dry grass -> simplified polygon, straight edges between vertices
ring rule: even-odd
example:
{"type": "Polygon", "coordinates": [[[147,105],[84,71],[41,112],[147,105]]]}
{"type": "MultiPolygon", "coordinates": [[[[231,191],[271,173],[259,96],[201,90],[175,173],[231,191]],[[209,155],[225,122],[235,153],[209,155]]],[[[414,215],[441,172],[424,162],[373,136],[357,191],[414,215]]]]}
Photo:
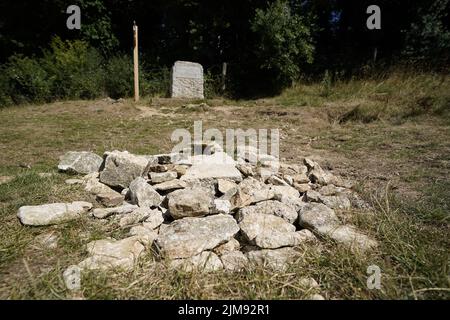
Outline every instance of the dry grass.
{"type": "Polygon", "coordinates": [[[123,230],[86,218],[73,223],[47,228],[30,228],[21,226],[15,215],[21,205],[91,199],[79,186],[64,185],[65,175],[56,173],[57,157],[69,150],[91,150],[100,154],[106,150],[121,149],[142,154],[164,152],[171,149],[170,134],[174,128],[192,129],[194,120],[203,120],[203,128],[281,128],[281,156],[289,162],[299,161],[302,156],[313,154],[334,171],[358,182],[358,190],[376,209],[371,213],[354,210],[338,213],[342,219],[359,227],[380,242],[379,250],[362,255],[353,254],[343,247],[327,241],[320,246],[299,248],[301,258],[284,273],[276,273],[261,269],[249,270],[236,274],[221,272],[204,275],[171,271],[154,262],[150,251],[133,271],[107,274],[91,273],[83,276],[83,297],[89,299],[167,299],[182,298],[205,299],[301,299],[312,292],[301,286],[300,278],[311,276],[319,282],[321,293],[330,299],[426,299],[449,299],[449,242],[450,128],[447,116],[449,79],[431,75],[399,76],[379,81],[356,81],[334,84],[325,94],[320,85],[300,85],[275,98],[255,101],[235,101],[221,100],[207,101],[211,108],[206,110],[182,109],[184,102],[164,99],[145,99],[137,109],[130,100],[120,105],[100,101],[84,101],[62,102],[39,106],[24,106],[0,110],[0,176],[15,176],[14,180],[0,186],[0,298],[63,299],[74,297],[64,287],[61,275],[66,266],[78,263],[85,255],[84,246],[90,241],[112,235],[118,237],[123,236],[123,230]],[[51,229],[58,233],[60,239],[57,250],[43,250],[33,246],[34,237],[51,229]],[[382,290],[368,290],[366,284],[368,265],[379,265],[382,271],[382,290]],[[52,172],[53,176],[43,179],[37,173],[52,172]],[[376,117],[368,116],[375,111],[376,117]]]}

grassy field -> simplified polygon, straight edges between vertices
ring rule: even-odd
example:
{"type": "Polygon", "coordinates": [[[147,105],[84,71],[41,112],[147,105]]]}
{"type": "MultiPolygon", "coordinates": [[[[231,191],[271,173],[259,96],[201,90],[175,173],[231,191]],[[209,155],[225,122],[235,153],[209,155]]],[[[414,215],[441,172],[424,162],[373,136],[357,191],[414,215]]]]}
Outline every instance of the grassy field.
{"type": "Polygon", "coordinates": [[[450,80],[448,76],[399,74],[381,80],[339,82],[332,84],[299,84],[275,97],[249,101],[214,99],[205,101],[210,107],[183,107],[186,102],[160,98],[147,98],[135,105],[130,99],[120,103],[105,101],[67,101],[38,106],[28,105],[0,110],[0,177],[10,177],[11,181],[0,184],[0,298],[21,299],[65,299],[70,298],[103,299],[172,299],[176,298],[213,299],[302,299],[312,292],[302,286],[300,278],[310,275],[319,282],[321,294],[330,299],[450,299],[449,248],[450,186],[450,80]],[[287,162],[300,162],[302,157],[312,155],[326,167],[356,182],[356,190],[375,208],[370,211],[352,210],[338,213],[341,219],[354,224],[379,241],[380,249],[361,255],[355,255],[339,245],[326,241],[320,245],[300,248],[301,258],[284,273],[276,273],[265,270],[250,270],[236,274],[220,272],[203,275],[169,271],[153,261],[150,251],[130,272],[91,273],[83,276],[81,296],[74,297],[64,286],[61,273],[70,265],[78,263],[86,256],[85,245],[90,241],[110,236],[123,236],[126,232],[110,225],[87,218],[68,224],[44,228],[22,227],[15,215],[19,206],[77,200],[95,200],[79,186],[71,186],[64,183],[68,176],[57,172],[58,157],[70,150],[89,150],[101,154],[107,150],[119,149],[141,154],[168,152],[174,146],[169,137],[175,128],[193,129],[194,120],[202,120],[204,130],[208,128],[279,128],[281,132],[281,157],[287,162]],[[45,250],[34,245],[34,237],[53,229],[59,236],[58,249],[45,250]],[[376,264],[382,269],[382,290],[368,290],[366,268],[376,264]]]}

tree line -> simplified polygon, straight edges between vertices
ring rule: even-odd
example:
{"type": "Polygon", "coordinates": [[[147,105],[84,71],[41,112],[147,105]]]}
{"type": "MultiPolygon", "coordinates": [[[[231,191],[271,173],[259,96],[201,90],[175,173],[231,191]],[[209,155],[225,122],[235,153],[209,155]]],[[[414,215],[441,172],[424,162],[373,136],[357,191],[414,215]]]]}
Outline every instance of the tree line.
{"type": "Polygon", "coordinates": [[[300,79],[320,79],[326,73],[338,77],[350,77],[361,74],[368,68],[374,70],[400,64],[441,71],[448,71],[450,46],[450,33],[449,24],[450,0],[232,0],[222,1],[200,0],[80,0],[76,1],[54,0],[32,1],[17,0],[0,2],[0,63],[7,63],[14,55],[41,56],[55,37],[65,40],[83,40],[107,60],[119,53],[130,54],[133,45],[132,30],[133,21],[137,22],[140,32],[140,48],[141,59],[149,70],[165,67],[169,68],[176,60],[199,61],[212,76],[220,74],[222,63],[228,62],[228,90],[234,94],[248,95],[275,92],[300,79]],[[69,30],[66,26],[66,8],[74,3],[81,8],[81,30],[69,30]],[[367,7],[374,4],[381,8],[381,30],[369,30],[366,25],[367,7]]]}

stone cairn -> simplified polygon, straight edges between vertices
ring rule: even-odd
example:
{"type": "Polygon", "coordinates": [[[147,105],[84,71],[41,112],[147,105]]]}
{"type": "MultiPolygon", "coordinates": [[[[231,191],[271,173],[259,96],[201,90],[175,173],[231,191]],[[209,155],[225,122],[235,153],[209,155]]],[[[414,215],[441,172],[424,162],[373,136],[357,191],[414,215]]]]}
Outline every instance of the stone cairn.
{"type": "Polygon", "coordinates": [[[130,232],[125,239],[107,239],[94,241],[87,244],[88,257],[77,265],[82,270],[106,270],[112,268],[132,268],[146,248],[151,248],[157,259],[166,262],[169,267],[188,271],[199,270],[203,272],[221,270],[238,271],[256,265],[276,270],[283,270],[298,257],[295,247],[327,238],[361,251],[376,247],[377,243],[352,226],[341,223],[336,211],[366,205],[351,189],[351,183],[325,170],[316,162],[308,158],[299,164],[281,164],[275,158],[249,146],[237,147],[237,161],[226,154],[218,145],[212,143],[201,145],[205,155],[191,156],[168,154],[147,156],[133,155],[126,151],[106,152],[103,158],[90,152],[69,152],[62,156],[58,167],[60,171],[86,175],[81,179],[68,179],[65,183],[82,185],[86,191],[96,196],[97,204],[85,202],[59,203],[20,207],[18,217],[23,225],[40,226],[64,223],[88,215],[93,219],[107,219],[130,232]]]}

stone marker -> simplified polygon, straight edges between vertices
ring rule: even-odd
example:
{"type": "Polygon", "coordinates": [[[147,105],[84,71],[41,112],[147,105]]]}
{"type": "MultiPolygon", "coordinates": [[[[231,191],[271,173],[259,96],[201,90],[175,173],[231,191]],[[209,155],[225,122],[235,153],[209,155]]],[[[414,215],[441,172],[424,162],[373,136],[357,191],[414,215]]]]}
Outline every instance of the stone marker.
{"type": "Polygon", "coordinates": [[[176,98],[204,99],[203,76],[203,67],[197,63],[181,61],[176,61],[172,69],[171,97],[176,98]]]}

